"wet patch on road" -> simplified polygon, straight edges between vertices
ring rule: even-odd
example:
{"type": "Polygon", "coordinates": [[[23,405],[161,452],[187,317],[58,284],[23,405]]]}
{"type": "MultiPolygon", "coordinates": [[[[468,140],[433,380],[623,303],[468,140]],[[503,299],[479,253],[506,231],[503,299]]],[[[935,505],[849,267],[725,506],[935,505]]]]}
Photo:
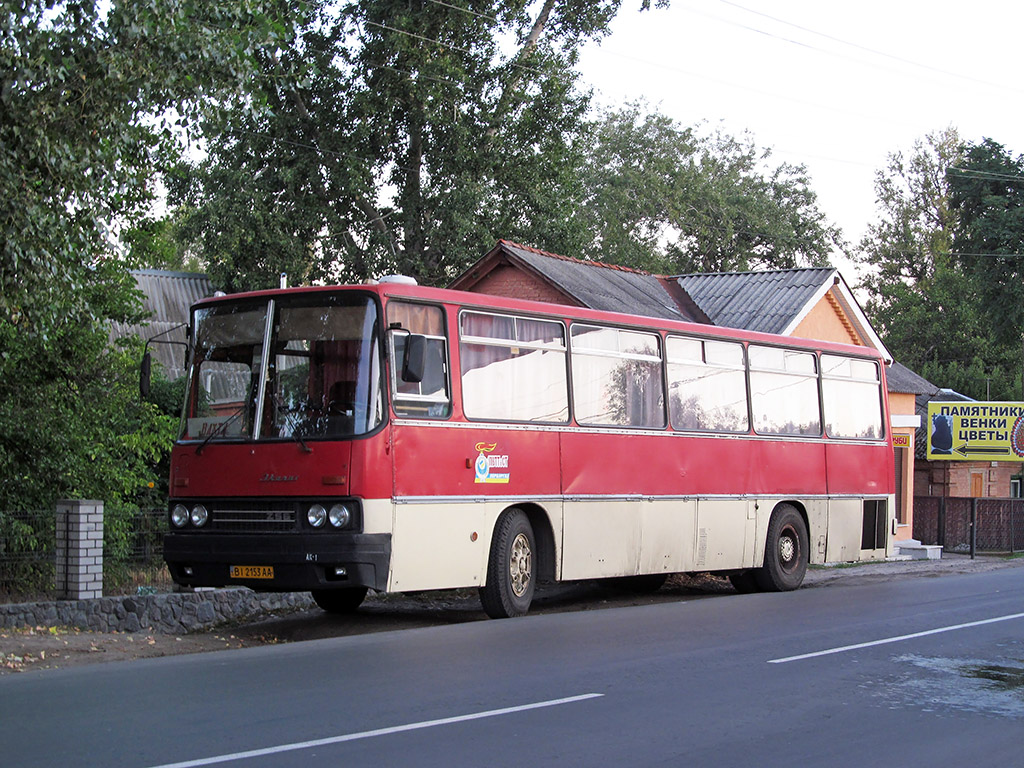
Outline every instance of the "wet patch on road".
{"type": "Polygon", "coordinates": [[[907,670],[888,679],[866,684],[877,695],[887,700],[891,707],[908,707],[927,712],[964,712],[1024,720],[1024,648],[1018,653],[997,659],[930,657],[910,654],[893,657],[893,661],[907,670]]]}

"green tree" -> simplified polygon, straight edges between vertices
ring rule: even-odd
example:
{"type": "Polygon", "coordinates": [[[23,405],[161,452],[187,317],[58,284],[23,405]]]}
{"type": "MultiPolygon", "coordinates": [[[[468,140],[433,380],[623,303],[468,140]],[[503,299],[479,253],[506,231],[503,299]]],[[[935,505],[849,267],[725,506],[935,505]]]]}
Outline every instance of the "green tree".
{"type": "Polygon", "coordinates": [[[216,283],[232,290],[276,284],[278,271],[288,271],[294,283],[323,280],[352,282],[398,270],[428,283],[447,283],[500,236],[540,243],[554,250],[577,254],[583,243],[574,216],[582,199],[579,179],[588,95],[578,88],[574,66],[580,42],[604,35],[622,0],[547,0],[541,5],[525,0],[475,0],[464,3],[359,0],[340,7],[328,2],[309,3],[293,44],[260,55],[259,101],[268,107],[258,112],[241,105],[227,121],[209,124],[209,161],[190,165],[171,183],[172,199],[188,209],[187,234],[200,245],[216,283]],[[502,45],[514,41],[512,54],[502,45]]]}
{"type": "Polygon", "coordinates": [[[1008,305],[1016,289],[990,269],[999,258],[978,256],[1014,246],[976,239],[1009,200],[985,194],[972,181],[993,173],[1011,177],[1014,171],[1008,155],[995,162],[990,142],[973,148],[965,144],[953,127],[918,140],[908,156],[898,152],[890,156],[888,166],[876,175],[876,193],[880,215],[860,245],[857,258],[864,268],[861,283],[870,296],[865,309],[896,358],[939,386],[951,388],[978,399],[1014,399],[1019,391],[1020,347],[1011,334],[1000,330],[999,311],[1014,312],[1008,305]]]}
{"type": "Polygon", "coordinates": [[[0,19],[0,175],[0,317],[42,323],[54,314],[55,304],[94,280],[93,264],[110,250],[112,228],[150,200],[156,171],[175,154],[177,142],[171,118],[186,123],[244,82],[251,53],[257,44],[287,37],[287,28],[266,14],[258,0],[228,3],[196,3],[191,0],[163,0],[147,4],[116,2],[109,5],[92,0],[57,3],[29,0],[6,6],[0,19]]]}
{"type": "Polygon", "coordinates": [[[161,412],[155,404],[140,402],[137,389],[139,350],[110,345],[106,327],[93,321],[95,315],[117,316],[129,321],[138,319],[131,278],[117,264],[108,261],[95,267],[102,276],[82,294],[70,295],[56,308],[63,314],[49,322],[46,335],[25,335],[12,323],[0,321],[0,460],[0,509],[50,509],[57,498],[100,498],[112,504],[130,502],[158,480],[153,469],[169,446],[177,420],[161,412]]]}
{"type": "Polygon", "coordinates": [[[953,246],[956,258],[965,274],[970,276],[980,301],[980,310],[997,343],[1018,346],[1024,332],[1024,156],[1013,156],[1001,145],[990,139],[985,139],[978,144],[968,147],[961,162],[949,168],[950,206],[958,216],[953,231],[953,246]]]}
{"type": "Polygon", "coordinates": [[[125,251],[124,263],[133,269],[159,269],[189,272],[203,272],[205,265],[196,253],[188,249],[180,234],[180,217],[170,216],[161,218],[145,215],[134,221],[120,233],[120,241],[125,251]]]}
{"type": "Polygon", "coordinates": [[[681,127],[665,115],[644,112],[638,104],[606,113],[594,127],[594,137],[584,173],[585,202],[581,212],[589,234],[584,253],[591,258],[660,272],[741,271],[763,268],[789,268],[827,263],[833,247],[840,243],[840,233],[821,213],[803,168],[783,163],[773,168],[768,151],[759,151],[748,136],[740,140],[720,133],[701,137],[695,129],[681,127]]]}
{"type": "Polygon", "coordinates": [[[139,351],[109,345],[109,321],[138,322],[138,296],[123,263],[118,259],[114,231],[148,205],[156,172],[178,152],[175,122],[187,127],[212,105],[228,98],[244,83],[255,47],[287,38],[287,29],[257,0],[227,3],[162,0],[145,4],[80,0],[56,3],[30,0],[6,4],[0,15],[0,257],[0,495],[0,507],[51,507],[57,497],[92,496],[113,504],[128,503],[153,480],[153,468],[169,447],[175,420],[161,414],[154,404],[140,403],[136,387],[139,351]]]}
{"type": "Polygon", "coordinates": [[[961,359],[969,342],[961,331],[970,323],[962,312],[969,307],[959,298],[962,282],[950,253],[955,216],[949,207],[946,172],[962,155],[961,141],[955,129],[950,128],[915,142],[909,157],[898,151],[890,155],[886,169],[876,172],[875,191],[880,215],[860,244],[858,260],[864,268],[861,283],[870,296],[865,309],[897,359],[926,376],[925,367],[941,376],[935,381],[949,387],[950,366],[971,361],[961,359]]]}

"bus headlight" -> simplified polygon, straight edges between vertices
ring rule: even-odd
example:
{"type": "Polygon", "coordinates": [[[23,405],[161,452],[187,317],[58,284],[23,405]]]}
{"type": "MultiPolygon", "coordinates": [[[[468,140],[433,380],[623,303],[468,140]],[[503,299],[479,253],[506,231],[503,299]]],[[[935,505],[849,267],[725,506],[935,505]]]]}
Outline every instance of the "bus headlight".
{"type": "Polygon", "coordinates": [[[319,528],[323,526],[328,517],[327,512],[323,506],[319,504],[314,504],[309,509],[307,513],[307,520],[312,527],[319,528]]]}
{"type": "Polygon", "coordinates": [[[180,504],[176,504],[172,509],[170,515],[171,522],[175,527],[180,528],[184,527],[189,522],[189,513],[186,507],[180,504]]]}
{"type": "Polygon", "coordinates": [[[348,507],[342,504],[334,504],[329,511],[329,521],[332,526],[336,528],[344,528],[348,526],[352,519],[352,514],[348,507]]]}
{"type": "Polygon", "coordinates": [[[209,517],[208,510],[201,504],[195,506],[192,510],[190,519],[193,525],[197,527],[201,527],[206,524],[209,517]]]}

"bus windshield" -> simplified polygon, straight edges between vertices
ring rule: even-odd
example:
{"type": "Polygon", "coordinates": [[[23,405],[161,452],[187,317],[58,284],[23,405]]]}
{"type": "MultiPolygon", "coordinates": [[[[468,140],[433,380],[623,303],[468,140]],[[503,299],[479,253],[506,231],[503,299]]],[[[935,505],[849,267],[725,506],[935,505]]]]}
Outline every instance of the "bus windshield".
{"type": "Polygon", "coordinates": [[[302,443],[308,438],[338,439],[369,433],[384,420],[379,312],[372,298],[363,293],[338,292],[230,303],[197,309],[194,321],[194,352],[181,439],[209,441],[267,440],[292,439],[302,443]]]}

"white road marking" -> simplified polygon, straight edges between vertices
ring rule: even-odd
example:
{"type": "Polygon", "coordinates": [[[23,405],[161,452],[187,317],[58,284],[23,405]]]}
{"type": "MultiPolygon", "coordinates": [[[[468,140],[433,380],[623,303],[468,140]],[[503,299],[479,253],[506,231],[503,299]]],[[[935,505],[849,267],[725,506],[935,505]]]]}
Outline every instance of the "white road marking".
{"type": "Polygon", "coordinates": [[[573,703],[595,698],[603,697],[604,694],[590,693],[570,697],[439,719],[372,730],[326,738],[271,747],[156,766],[152,768],[194,768],[255,757],[259,757],[393,734],[499,716],[537,709],[573,703]]]}
{"type": "Polygon", "coordinates": [[[1024,613],[1018,613],[999,617],[933,629],[915,633],[856,644],[782,658],[769,660],[768,663],[778,664],[841,653],[854,650],[881,645],[973,627],[1017,619],[1024,618],[1024,613]]]}

